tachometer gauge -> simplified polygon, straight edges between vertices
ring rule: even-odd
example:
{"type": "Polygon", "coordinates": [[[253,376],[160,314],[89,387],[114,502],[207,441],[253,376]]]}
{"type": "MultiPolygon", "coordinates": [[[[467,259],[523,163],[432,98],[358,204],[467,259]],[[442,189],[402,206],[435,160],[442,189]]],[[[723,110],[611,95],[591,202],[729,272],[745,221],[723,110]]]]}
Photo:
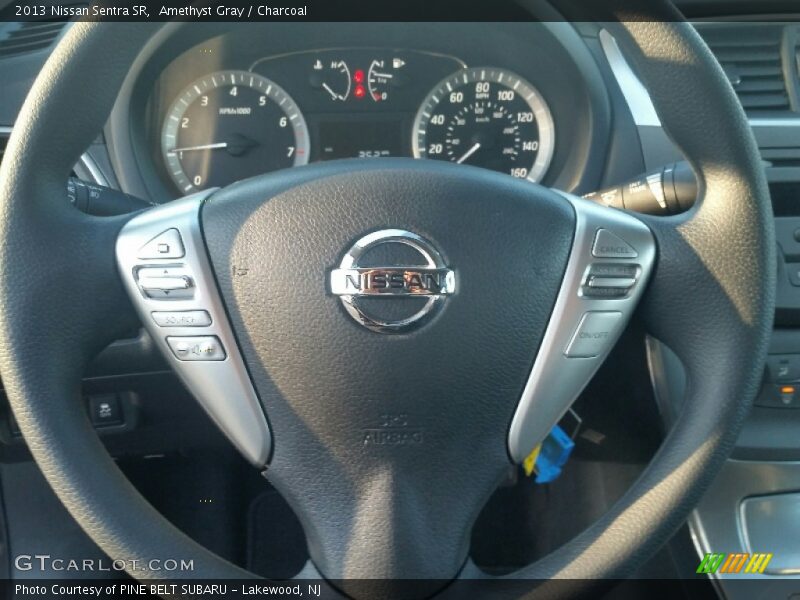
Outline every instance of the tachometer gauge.
{"type": "Polygon", "coordinates": [[[460,71],[440,82],[425,99],[416,116],[412,134],[412,146],[415,157],[442,160],[482,167],[506,173],[515,177],[538,181],[543,177],[551,161],[555,143],[554,125],[550,111],[541,95],[532,85],[520,77],[506,70],[494,68],[471,68],[460,71]]]}
{"type": "Polygon", "coordinates": [[[211,187],[223,186],[248,177],[278,169],[307,164],[309,151],[309,138],[306,123],[296,104],[280,86],[263,77],[247,71],[221,71],[206,76],[191,83],[178,97],[169,109],[162,130],[161,148],[167,169],[172,179],[184,194],[211,187]]]}

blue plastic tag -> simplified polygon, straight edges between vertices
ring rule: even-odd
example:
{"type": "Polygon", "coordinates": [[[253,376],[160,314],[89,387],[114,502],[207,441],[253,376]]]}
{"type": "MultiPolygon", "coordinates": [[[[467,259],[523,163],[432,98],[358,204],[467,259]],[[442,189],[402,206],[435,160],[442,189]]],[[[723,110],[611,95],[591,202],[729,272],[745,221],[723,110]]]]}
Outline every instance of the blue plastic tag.
{"type": "Polygon", "coordinates": [[[535,468],[537,475],[535,483],[548,483],[553,481],[561,474],[562,468],[568,460],[575,445],[571,438],[566,434],[562,428],[556,425],[551,431],[547,438],[542,442],[540,451],[536,459],[535,468]]]}

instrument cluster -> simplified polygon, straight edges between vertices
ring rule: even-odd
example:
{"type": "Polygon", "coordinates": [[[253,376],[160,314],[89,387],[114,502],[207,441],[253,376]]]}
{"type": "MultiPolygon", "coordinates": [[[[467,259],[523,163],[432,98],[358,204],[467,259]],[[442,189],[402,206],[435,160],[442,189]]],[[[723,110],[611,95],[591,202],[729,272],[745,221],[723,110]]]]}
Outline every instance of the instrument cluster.
{"type": "Polygon", "coordinates": [[[455,56],[415,50],[388,50],[380,48],[338,48],[296,52],[257,59],[251,63],[210,72],[173,86],[173,93],[156,97],[155,113],[159,130],[158,154],[164,173],[182,195],[229,184],[248,177],[313,162],[344,158],[407,157],[441,160],[487,168],[518,178],[540,181],[546,176],[555,148],[556,129],[548,100],[538,88],[512,70],[490,65],[471,66],[455,56]]]}

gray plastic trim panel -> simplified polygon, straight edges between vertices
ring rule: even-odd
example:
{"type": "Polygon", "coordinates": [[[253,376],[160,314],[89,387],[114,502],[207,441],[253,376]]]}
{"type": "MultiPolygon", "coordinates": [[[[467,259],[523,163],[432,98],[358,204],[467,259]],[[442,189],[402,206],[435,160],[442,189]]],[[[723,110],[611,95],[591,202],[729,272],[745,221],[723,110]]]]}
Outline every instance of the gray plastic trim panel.
{"type": "MultiPolygon", "coordinates": [[[[707,553],[727,553],[772,552],[776,562],[800,564],[800,548],[795,537],[789,534],[793,524],[787,522],[786,535],[771,542],[768,548],[750,548],[742,516],[743,501],[754,497],[796,493],[800,486],[800,462],[771,462],[728,460],[719,474],[689,519],[689,527],[700,558],[707,553]]],[[[751,573],[725,574],[718,572],[709,576],[720,591],[722,597],[732,600],[751,600],[753,588],[736,584],[744,578],[760,581],[759,594],[761,598],[788,598],[798,591],[798,575],[789,572],[756,574],[751,573]]]]}

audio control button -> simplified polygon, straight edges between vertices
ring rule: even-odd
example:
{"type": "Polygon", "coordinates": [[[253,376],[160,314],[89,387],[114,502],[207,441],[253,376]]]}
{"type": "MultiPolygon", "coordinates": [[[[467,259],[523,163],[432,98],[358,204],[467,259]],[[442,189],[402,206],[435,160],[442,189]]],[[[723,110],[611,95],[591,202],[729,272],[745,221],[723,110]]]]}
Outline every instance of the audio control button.
{"type": "Polygon", "coordinates": [[[182,361],[221,361],[226,358],[226,354],[221,342],[216,336],[198,336],[182,337],[167,337],[166,340],[169,346],[176,358],[182,361]]]}
{"type": "Polygon", "coordinates": [[[178,230],[174,228],[170,228],[152,239],[139,249],[137,257],[140,259],[160,259],[158,258],[171,259],[182,258],[185,253],[182,239],[178,230]]]}
{"type": "Polygon", "coordinates": [[[208,312],[204,310],[199,310],[195,311],[159,311],[150,313],[154,322],[160,327],[205,327],[211,325],[212,320],[208,312]]]}
{"type": "Polygon", "coordinates": [[[139,269],[137,273],[137,281],[141,289],[147,297],[154,299],[169,300],[178,300],[191,299],[194,295],[195,285],[188,269],[181,267],[149,267],[139,269]]]}

